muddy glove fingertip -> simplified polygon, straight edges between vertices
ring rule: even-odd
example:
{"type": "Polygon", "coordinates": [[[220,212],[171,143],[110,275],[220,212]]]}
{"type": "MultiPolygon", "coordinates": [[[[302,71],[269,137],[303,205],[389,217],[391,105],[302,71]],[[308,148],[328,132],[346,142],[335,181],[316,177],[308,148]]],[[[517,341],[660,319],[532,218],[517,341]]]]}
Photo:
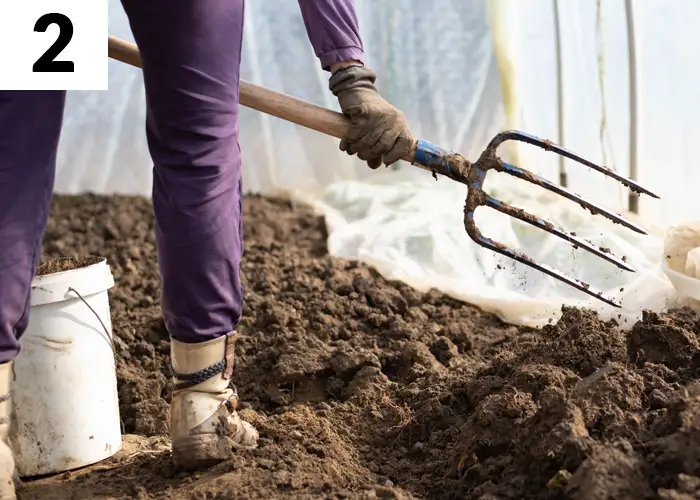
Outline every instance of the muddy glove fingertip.
{"type": "Polygon", "coordinates": [[[368,160],[367,159],[367,164],[370,169],[375,170],[378,168],[382,165],[382,159],[380,156],[379,158],[375,158],[368,160]]]}

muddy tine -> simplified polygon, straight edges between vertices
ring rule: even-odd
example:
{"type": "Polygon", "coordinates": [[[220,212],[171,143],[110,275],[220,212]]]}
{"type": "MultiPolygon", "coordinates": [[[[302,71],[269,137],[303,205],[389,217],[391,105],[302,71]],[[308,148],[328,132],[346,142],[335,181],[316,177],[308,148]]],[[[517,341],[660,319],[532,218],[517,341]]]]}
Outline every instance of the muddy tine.
{"type": "Polygon", "coordinates": [[[501,132],[490,142],[489,147],[494,149],[507,140],[515,140],[527,143],[558,154],[582,164],[618,181],[636,193],[647,195],[659,200],[659,196],[645,188],[633,180],[623,176],[604,166],[593,163],[570,151],[547,140],[516,130],[501,132]]]}
{"type": "Polygon", "coordinates": [[[485,196],[485,205],[505,214],[532,225],[571,243],[575,248],[580,247],[620,268],[628,271],[635,272],[634,268],[608,250],[594,246],[593,244],[577,236],[558,228],[551,223],[522,210],[514,207],[489,196],[485,196]]]}
{"type": "Polygon", "coordinates": [[[591,288],[588,284],[577,279],[569,276],[545,264],[537,263],[521,252],[516,251],[479,234],[471,238],[479,245],[536,269],[577,289],[610,305],[618,308],[622,305],[609,295],[591,288]]]}
{"type": "Polygon", "coordinates": [[[501,162],[502,166],[504,172],[531,183],[535,184],[577,203],[590,211],[595,215],[599,214],[604,216],[614,222],[622,225],[640,234],[647,234],[643,228],[595,203],[592,202],[574,193],[563,187],[553,183],[542,177],[514,165],[505,162],[501,162]]]}

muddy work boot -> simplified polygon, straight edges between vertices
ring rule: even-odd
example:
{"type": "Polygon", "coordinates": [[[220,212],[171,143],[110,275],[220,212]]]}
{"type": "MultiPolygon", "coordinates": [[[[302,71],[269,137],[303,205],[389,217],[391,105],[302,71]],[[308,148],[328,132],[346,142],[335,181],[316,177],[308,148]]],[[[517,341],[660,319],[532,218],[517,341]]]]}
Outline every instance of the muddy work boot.
{"type": "Polygon", "coordinates": [[[8,444],[8,437],[10,425],[12,405],[11,401],[10,392],[12,377],[12,362],[0,364],[0,500],[16,500],[14,480],[15,480],[15,463],[12,450],[8,444]]]}
{"type": "Polygon", "coordinates": [[[252,425],[241,420],[236,411],[238,399],[235,387],[230,383],[234,364],[234,346],[237,333],[233,332],[220,338],[201,343],[189,344],[171,339],[171,358],[175,382],[170,413],[170,426],[174,464],[176,468],[183,471],[204,468],[231,457],[235,449],[254,449],[257,445],[258,433],[252,425]]]}

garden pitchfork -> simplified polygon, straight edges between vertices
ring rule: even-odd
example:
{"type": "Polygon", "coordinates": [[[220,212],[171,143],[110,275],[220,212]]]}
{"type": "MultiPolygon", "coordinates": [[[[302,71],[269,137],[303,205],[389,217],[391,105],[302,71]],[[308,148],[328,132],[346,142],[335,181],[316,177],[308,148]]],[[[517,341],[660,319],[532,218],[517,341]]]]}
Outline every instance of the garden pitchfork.
{"type": "MultiPolygon", "coordinates": [[[[558,154],[582,164],[616,180],[637,194],[645,194],[655,198],[660,198],[635,182],[618,174],[606,167],[595,164],[553,143],[519,131],[504,131],[495,136],[476,162],[471,163],[460,155],[423,140],[418,140],[412,152],[402,159],[434,174],[439,174],[466,185],[468,191],[464,211],[464,223],[467,234],[477,244],[536,269],[606,303],[616,307],[622,307],[614,298],[591,288],[589,284],[567,275],[545,264],[536,262],[525,254],[484,236],[475,224],[474,214],[477,207],[486,206],[539,228],[567,241],[575,248],[582,248],[622,269],[634,272],[624,258],[619,258],[605,248],[600,248],[588,241],[556,227],[551,223],[490,196],[481,189],[489,170],[493,170],[511,175],[564,197],[591,211],[595,215],[601,215],[638,233],[647,234],[641,227],[612,212],[582,197],[531,172],[502,161],[496,154],[496,149],[505,141],[512,140],[524,142],[558,154]]],[[[293,97],[241,80],[239,93],[240,103],[245,106],[325,134],[342,139],[349,127],[349,120],[342,114],[293,97]]],[[[109,36],[109,57],[140,68],[141,64],[140,54],[135,44],[109,36]]]]}

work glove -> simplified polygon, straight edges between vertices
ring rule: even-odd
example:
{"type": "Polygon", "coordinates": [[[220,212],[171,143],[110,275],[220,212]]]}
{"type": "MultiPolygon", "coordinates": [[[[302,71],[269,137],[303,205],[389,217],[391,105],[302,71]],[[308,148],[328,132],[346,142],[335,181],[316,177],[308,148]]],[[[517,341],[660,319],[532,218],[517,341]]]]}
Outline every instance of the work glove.
{"type": "Polygon", "coordinates": [[[380,96],[374,84],[378,75],[368,68],[360,66],[351,66],[336,71],[331,77],[329,83],[330,90],[338,99],[342,111],[350,120],[351,124],[349,129],[339,146],[341,150],[351,155],[355,154],[371,168],[376,169],[383,163],[388,166],[413,152],[415,140],[409,128],[405,115],[380,96]]]}

